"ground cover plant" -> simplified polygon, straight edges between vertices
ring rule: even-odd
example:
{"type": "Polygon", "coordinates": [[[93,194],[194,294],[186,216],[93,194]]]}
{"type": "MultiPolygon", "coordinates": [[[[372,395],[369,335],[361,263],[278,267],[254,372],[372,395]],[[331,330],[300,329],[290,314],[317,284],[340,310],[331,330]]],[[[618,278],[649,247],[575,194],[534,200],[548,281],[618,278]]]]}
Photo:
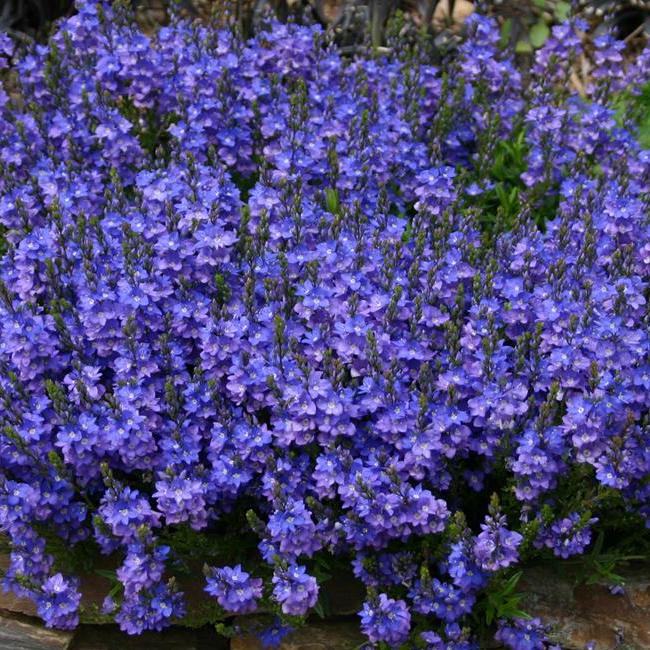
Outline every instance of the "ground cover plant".
{"type": "Polygon", "coordinates": [[[320,592],[330,573],[347,564],[368,589],[359,622],[372,648],[476,648],[487,633],[511,649],[548,648],[543,622],[526,618],[515,591],[520,567],[537,560],[590,557],[590,565],[610,580],[617,580],[610,557],[646,554],[650,516],[649,420],[650,152],[641,148],[625,109],[648,80],[649,53],[625,66],[620,43],[604,36],[595,41],[593,80],[580,97],[569,82],[572,61],[583,48],[580,22],[558,26],[537,53],[531,81],[524,83],[491,20],[471,16],[464,42],[439,68],[427,63],[425,47],[382,58],[343,59],[319,28],[274,23],[247,42],[214,25],[175,20],[146,37],[122,6],[80,1],[77,14],[60,24],[48,44],[25,50],[0,35],[0,57],[16,69],[18,87],[0,94],[0,220],[7,243],[0,264],[0,525],[12,552],[2,585],[34,600],[47,626],[70,628],[79,622],[79,574],[115,561],[102,611],[130,634],[162,628],[185,615],[180,576],[202,579],[214,622],[258,610],[278,616],[262,637],[270,645],[312,611],[325,611],[320,592]]]}

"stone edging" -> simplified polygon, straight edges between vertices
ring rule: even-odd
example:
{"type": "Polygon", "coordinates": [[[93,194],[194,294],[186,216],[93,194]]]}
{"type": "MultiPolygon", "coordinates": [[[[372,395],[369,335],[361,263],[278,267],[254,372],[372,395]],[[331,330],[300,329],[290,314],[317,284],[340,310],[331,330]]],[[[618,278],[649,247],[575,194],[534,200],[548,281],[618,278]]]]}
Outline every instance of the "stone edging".
{"type": "MultiPolygon", "coordinates": [[[[613,594],[604,584],[577,585],[570,571],[560,563],[546,567],[533,567],[525,571],[519,585],[523,592],[522,609],[534,616],[539,616],[552,626],[553,640],[566,650],[582,650],[589,641],[595,642],[597,650],[637,650],[650,649],[650,566],[646,565],[624,572],[626,583],[623,593],[613,594]]],[[[35,610],[31,602],[0,591],[0,650],[261,650],[262,646],[254,636],[246,635],[229,640],[218,636],[213,626],[191,628],[175,626],[161,633],[148,633],[140,637],[130,637],[120,632],[115,625],[82,624],[75,632],[62,632],[45,629],[35,617],[35,610]]],[[[358,620],[353,614],[360,608],[362,594],[359,585],[342,576],[332,580],[327,593],[334,613],[340,616],[331,620],[311,620],[308,625],[286,637],[279,650],[353,650],[363,643],[358,620]]],[[[99,583],[91,581],[95,588],[86,594],[86,603],[94,604],[100,594],[99,583]]],[[[201,594],[200,589],[195,589],[188,600],[199,603],[201,594]]],[[[252,619],[244,617],[239,623],[244,631],[252,619]]],[[[0,558],[0,568],[7,558],[0,558]]]]}

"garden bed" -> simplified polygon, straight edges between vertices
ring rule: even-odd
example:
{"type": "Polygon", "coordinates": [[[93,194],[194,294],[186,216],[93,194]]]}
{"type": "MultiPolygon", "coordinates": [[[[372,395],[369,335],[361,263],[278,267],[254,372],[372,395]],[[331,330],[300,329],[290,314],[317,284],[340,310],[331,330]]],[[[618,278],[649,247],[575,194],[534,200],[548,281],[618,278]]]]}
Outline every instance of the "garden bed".
{"type": "MultiPolygon", "coordinates": [[[[633,56],[614,38],[587,39],[581,20],[562,23],[537,46],[529,77],[522,76],[503,32],[492,18],[474,12],[443,57],[426,31],[402,47],[341,53],[321,26],[267,22],[250,40],[242,37],[240,25],[175,19],[145,34],[124,5],[80,1],[78,14],[60,24],[45,47],[17,44],[0,34],[0,67],[10,67],[8,91],[0,93],[0,525],[8,554],[2,584],[17,597],[29,599],[47,626],[66,631],[43,642],[109,643],[95,625],[116,623],[126,635],[161,633],[170,644],[184,624],[196,645],[217,631],[239,648],[252,633],[266,645],[343,644],[336,630],[352,628],[376,648],[543,650],[587,642],[643,644],[646,581],[623,572],[650,555],[650,152],[642,148],[636,123],[649,79],[650,48],[633,56]],[[589,74],[575,86],[575,62],[589,59],[589,74]]],[[[28,624],[17,614],[4,622],[7,635],[28,624]]]]}

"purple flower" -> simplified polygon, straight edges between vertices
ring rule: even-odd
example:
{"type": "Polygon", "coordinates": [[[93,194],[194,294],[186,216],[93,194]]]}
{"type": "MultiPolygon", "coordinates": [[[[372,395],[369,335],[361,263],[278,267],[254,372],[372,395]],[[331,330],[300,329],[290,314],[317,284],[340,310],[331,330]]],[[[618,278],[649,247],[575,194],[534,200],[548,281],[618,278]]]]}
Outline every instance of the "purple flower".
{"type": "Polygon", "coordinates": [[[6,59],[11,57],[13,54],[15,45],[11,38],[5,33],[0,33],[0,69],[8,67],[8,63],[6,59]]]}
{"type": "Polygon", "coordinates": [[[148,500],[140,495],[139,491],[126,487],[117,494],[113,493],[107,493],[99,510],[106,524],[110,527],[113,534],[127,542],[134,541],[138,530],[141,526],[145,525],[153,528],[159,525],[159,514],[153,511],[148,500]]]}
{"type": "Polygon", "coordinates": [[[289,615],[302,616],[317,603],[319,589],[315,578],[307,574],[304,566],[294,565],[289,565],[286,569],[282,568],[276,569],[272,581],[274,598],[281,606],[282,612],[289,615]]]}
{"type": "Polygon", "coordinates": [[[310,513],[303,502],[291,499],[284,508],[276,510],[269,518],[268,528],[272,541],[284,556],[297,556],[302,554],[311,555],[320,548],[317,530],[310,513]]]}
{"type": "Polygon", "coordinates": [[[495,571],[510,566],[518,560],[518,554],[517,550],[523,539],[522,535],[515,531],[511,531],[506,528],[506,518],[502,515],[486,517],[485,523],[481,524],[481,532],[476,538],[473,551],[476,560],[480,568],[487,571],[495,571]]]}
{"type": "Polygon", "coordinates": [[[257,602],[262,594],[262,580],[258,578],[252,578],[249,573],[243,571],[240,564],[233,567],[211,568],[207,578],[207,584],[205,591],[216,598],[220,606],[229,613],[242,614],[254,612],[257,607],[257,602]]]}
{"type": "Polygon", "coordinates": [[[565,559],[574,555],[582,554],[591,543],[591,528],[599,520],[596,518],[584,519],[579,513],[573,512],[569,516],[553,522],[550,526],[542,526],[534,545],[539,548],[545,546],[553,550],[554,555],[565,559]]]}
{"type": "Polygon", "coordinates": [[[38,613],[47,627],[52,627],[62,629],[74,629],[79,621],[78,609],[81,597],[75,582],[65,578],[58,572],[49,578],[43,583],[42,590],[37,600],[38,613]]]}
{"type": "Polygon", "coordinates": [[[406,604],[403,600],[397,600],[390,598],[382,592],[374,601],[364,603],[363,609],[359,613],[361,620],[361,628],[372,643],[383,642],[393,647],[401,645],[407,638],[410,632],[411,620],[410,614],[406,604]]]}
{"type": "MultiPolygon", "coordinates": [[[[557,25],[523,76],[494,19],[474,13],[439,65],[396,44],[383,59],[344,56],[318,25],[273,22],[245,41],[218,22],[190,22],[177,16],[147,35],[115,3],[78,0],[76,13],[59,22],[47,43],[19,46],[0,34],[0,67],[13,66],[11,92],[0,90],[0,533],[11,549],[3,586],[33,600],[51,624],[73,626],[76,577],[54,578],[61,540],[71,552],[92,544],[122,561],[105,610],[130,634],[165,628],[185,612],[175,575],[200,557],[223,532],[227,553],[208,574],[207,590],[227,613],[251,612],[269,597],[285,616],[308,616],[330,557],[346,559],[370,594],[361,618],[374,643],[409,644],[426,626],[408,616],[434,618],[417,642],[436,648],[472,649],[471,617],[492,573],[521,563],[522,534],[539,527],[525,554],[567,557],[584,553],[604,521],[624,531],[636,515],[650,527],[650,459],[648,455],[650,231],[646,215],[650,183],[650,153],[641,147],[620,97],[636,98],[647,83],[648,50],[633,58],[613,37],[600,36],[585,50],[580,20],[557,25]],[[570,81],[573,64],[589,57],[593,70],[581,96],[570,81]],[[621,522],[590,496],[605,493],[621,504],[621,522]],[[479,532],[469,528],[488,509],[479,532]]],[[[536,638],[518,622],[502,622],[503,643],[536,638]]]]}
{"type": "Polygon", "coordinates": [[[544,650],[549,647],[547,644],[547,639],[544,627],[539,619],[523,619],[517,618],[510,622],[503,621],[499,621],[497,633],[494,638],[513,650],[544,650]]]}
{"type": "Polygon", "coordinates": [[[275,648],[279,646],[284,638],[294,629],[286,624],[281,623],[279,619],[275,619],[273,623],[256,634],[264,648],[275,648]]]}
{"type": "Polygon", "coordinates": [[[202,482],[187,476],[183,471],[180,475],[172,478],[161,472],[161,478],[156,484],[156,491],[153,496],[157,499],[159,509],[164,515],[168,523],[178,523],[189,520],[193,528],[198,529],[205,527],[207,515],[205,509],[204,490],[202,482]]]}

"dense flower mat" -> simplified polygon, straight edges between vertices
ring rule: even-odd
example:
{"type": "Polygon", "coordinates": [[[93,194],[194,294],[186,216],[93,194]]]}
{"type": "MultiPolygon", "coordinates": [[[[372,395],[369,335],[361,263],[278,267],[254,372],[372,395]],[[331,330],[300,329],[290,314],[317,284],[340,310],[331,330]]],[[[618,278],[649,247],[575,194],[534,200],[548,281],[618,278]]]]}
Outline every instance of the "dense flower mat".
{"type": "Polygon", "coordinates": [[[568,82],[573,61],[583,51],[579,24],[560,25],[539,53],[525,85],[490,20],[474,15],[467,24],[468,37],[439,69],[428,64],[422,50],[382,59],[345,61],[316,28],[276,24],[244,44],[231,31],[178,20],[147,37],[118,8],[81,1],[78,14],[61,24],[48,45],[21,52],[0,35],[0,61],[15,68],[18,87],[0,94],[0,219],[6,241],[0,267],[0,524],[13,549],[4,586],[34,599],[47,626],[75,627],[80,599],[76,574],[92,568],[101,551],[118,563],[104,608],[129,634],[164,627],[186,611],[176,578],[204,561],[206,599],[213,598],[215,619],[258,610],[277,613],[279,622],[264,633],[270,643],[311,609],[323,610],[318,584],[345,562],[369,588],[360,623],[373,648],[474,648],[487,629],[511,649],[546,648],[543,625],[517,611],[516,566],[533,558],[580,556],[611,525],[642,533],[650,517],[649,403],[650,151],[640,151],[632,132],[619,127],[607,101],[640,88],[649,67],[648,51],[625,69],[619,43],[601,36],[592,54],[597,67],[583,97],[568,82]]]}

